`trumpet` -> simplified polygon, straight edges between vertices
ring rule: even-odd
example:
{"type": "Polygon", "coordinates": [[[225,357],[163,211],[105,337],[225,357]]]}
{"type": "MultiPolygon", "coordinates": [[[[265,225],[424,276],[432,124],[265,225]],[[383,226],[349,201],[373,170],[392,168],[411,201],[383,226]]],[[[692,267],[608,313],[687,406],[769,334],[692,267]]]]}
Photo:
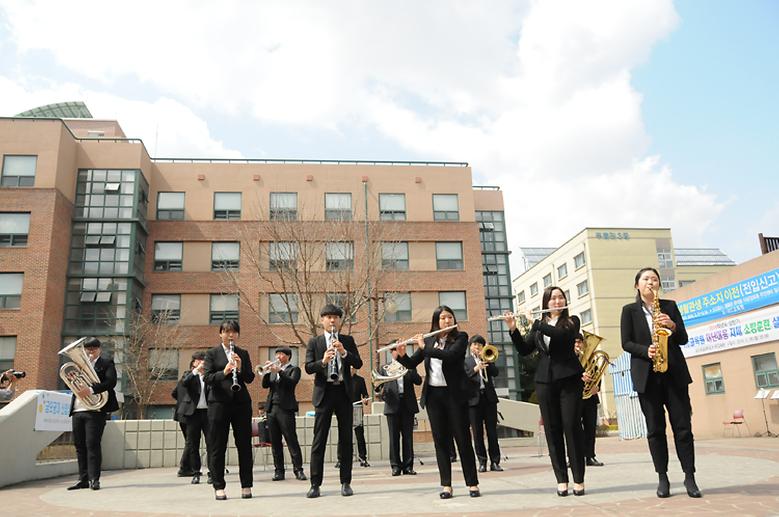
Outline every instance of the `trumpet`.
{"type": "MultiPolygon", "coordinates": [[[[512,317],[515,319],[519,319],[525,316],[525,313],[521,312],[514,312],[510,313],[488,317],[487,320],[489,322],[496,321],[500,321],[504,319],[507,315],[512,317]]],[[[548,313],[558,311],[556,312],[571,308],[567,305],[559,308],[534,310],[530,311],[531,315],[548,313]]]]}
{"type": "MultiPolygon", "coordinates": [[[[417,340],[413,338],[410,338],[403,341],[398,341],[389,345],[379,348],[375,353],[379,354],[388,350],[396,349],[396,346],[413,344],[417,340]]],[[[423,335],[423,339],[435,336],[442,333],[447,332],[458,327],[458,325],[456,324],[451,326],[440,329],[423,335]]]]}
{"type": "Polygon", "coordinates": [[[281,364],[280,360],[276,359],[271,363],[266,366],[258,365],[255,369],[256,373],[263,376],[271,371],[271,368],[275,366],[280,366],[281,364]]]}

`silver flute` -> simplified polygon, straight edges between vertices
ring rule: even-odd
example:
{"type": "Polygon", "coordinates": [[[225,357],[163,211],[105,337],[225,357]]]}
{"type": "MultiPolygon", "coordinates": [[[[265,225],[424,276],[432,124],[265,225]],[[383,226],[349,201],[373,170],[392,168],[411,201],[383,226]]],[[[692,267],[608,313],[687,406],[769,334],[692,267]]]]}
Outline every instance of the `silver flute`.
{"type": "MultiPolygon", "coordinates": [[[[414,338],[410,338],[403,341],[399,341],[383,347],[379,348],[376,352],[378,354],[388,350],[392,350],[393,349],[400,345],[406,345],[413,344],[417,340],[414,338]]],[[[458,327],[458,325],[456,324],[451,326],[440,329],[423,335],[422,337],[423,339],[435,336],[442,333],[447,332],[458,327]]]]}
{"type": "MultiPolygon", "coordinates": [[[[533,314],[541,314],[564,310],[569,308],[569,306],[562,306],[564,307],[549,309],[535,310],[529,311],[533,314]]],[[[500,321],[504,319],[505,315],[496,315],[496,316],[487,317],[487,321],[500,321]]],[[[525,314],[521,312],[514,312],[508,314],[515,319],[518,319],[525,314]]]]}
{"type": "MultiPolygon", "coordinates": [[[[241,386],[238,380],[238,374],[237,369],[234,368],[232,371],[232,382],[231,389],[233,392],[237,392],[241,390],[241,386]]],[[[231,354],[230,362],[234,363],[233,356],[234,358],[235,352],[234,342],[231,338],[229,341],[229,346],[231,354]]]]}

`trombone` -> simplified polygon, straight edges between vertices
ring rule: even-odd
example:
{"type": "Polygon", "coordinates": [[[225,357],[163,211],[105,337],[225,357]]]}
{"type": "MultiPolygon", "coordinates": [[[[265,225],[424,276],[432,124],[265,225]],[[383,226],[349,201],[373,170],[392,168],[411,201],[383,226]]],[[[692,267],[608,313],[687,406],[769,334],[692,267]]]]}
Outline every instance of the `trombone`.
{"type": "MultiPolygon", "coordinates": [[[[526,313],[521,312],[517,311],[518,312],[506,313],[499,315],[488,317],[487,320],[489,322],[495,321],[499,321],[503,320],[506,316],[510,316],[518,320],[522,318],[526,313]]],[[[529,311],[532,315],[541,314],[565,310],[571,308],[567,305],[562,307],[550,309],[542,309],[529,311]]]]}

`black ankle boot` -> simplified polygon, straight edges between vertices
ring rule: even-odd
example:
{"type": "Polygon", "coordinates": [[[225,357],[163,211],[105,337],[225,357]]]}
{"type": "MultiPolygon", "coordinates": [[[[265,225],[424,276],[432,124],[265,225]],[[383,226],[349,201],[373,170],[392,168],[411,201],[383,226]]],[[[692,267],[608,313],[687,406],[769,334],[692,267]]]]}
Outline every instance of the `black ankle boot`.
{"type": "Polygon", "coordinates": [[[686,474],[685,476],[684,485],[686,489],[688,496],[692,498],[698,498],[703,497],[697,485],[693,474],[686,474]]]}
{"type": "Polygon", "coordinates": [[[670,483],[668,477],[666,473],[659,473],[659,481],[657,491],[657,496],[660,498],[666,498],[670,496],[670,483]]]}

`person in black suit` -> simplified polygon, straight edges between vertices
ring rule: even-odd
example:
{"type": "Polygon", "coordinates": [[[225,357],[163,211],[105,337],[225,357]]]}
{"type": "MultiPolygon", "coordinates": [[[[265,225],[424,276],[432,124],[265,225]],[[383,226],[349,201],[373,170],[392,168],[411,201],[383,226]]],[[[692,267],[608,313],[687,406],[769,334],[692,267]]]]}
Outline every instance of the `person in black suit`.
{"type": "Polygon", "coordinates": [[[78,461],[79,475],[78,482],[67,489],[72,490],[90,488],[94,490],[99,490],[102,458],[101,443],[103,433],[109,413],[118,410],[118,402],[114,391],[117,381],[117,374],[113,360],[106,357],[101,357],[101,343],[97,338],[91,337],[84,342],[84,349],[100,381],[73,394],[71,402],[70,413],[72,420],[72,431],[78,461]],[[90,410],[82,401],[90,395],[104,393],[105,391],[108,395],[106,404],[98,410],[90,410]]]}
{"type": "Polygon", "coordinates": [[[475,447],[475,453],[480,465],[479,472],[486,472],[487,454],[484,443],[484,430],[486,426],[491,471],[504,471],[500,464],[500,451],[497,434],[497,413],[498,398],[495,390],[494,379],[498,374],[498,368],[494,362],[486,363],[479,360],[483,348],[486,344],[486,340],[480,335],[475,335],[470,338],[470,353],[465,359],[465,371],[469,381],[470,393],[468,402],[470,421],[475,447]]]}
{"type": "MultiPolygon", "coordinates": [[[[469,430],[467,378],[465,374],[464,363],[468,340],[467,334],[455,329],[424,339],[421,334],[415,336],[418,347],[414,354],[410,357],[406,355],[406,346],[402,344],[398,346],[398,361],[408,369],[414,369],[424,361],[426,373],[420,403],[427,411],[433,437],[442,489],[438,496],[444,500],[453,497],[450,448],[453,435],[458,448],[463,473],[471,498],[480,496],[476,463],[469,430]]],[[[453,310],[446,306],[438,306],[433,313],[430,332],[456,325],[456,320],[453,310]]]]}
{"type": "MultiPolygon", "coordinates": [[[[597,425],[597,420],[598,406],[600,402],[598,394],[599,386],[595,394],[588,398],[583,400],[582,407],[582,422],[584,449],[585,466],[603,466],[604,464],[597,460],[595,453],[595,445],[597,425]]],[[[580,356],[584,349],[584,336],[580,333],[576,335],[575,346],[576,353],[580,356]]]]}
{"type": "MultiPolygon", "coordinates": [[[[540,356],[535,379],[538,399],[551,461],[557,482],[557,495],[568,496],[568,474],[565,457],[567,447],[574,483],[574,495],[580,496],[585,494],[584,479],[585,468],[581,419],[584,370],[576,354],[574,342],[580,328],[580,322],[577,316],[569,316],[565,294],[559,287],[551,286],[545,289],[542,299],[542,317],[534,321],[530,330],[524,338],[517,328],[515,319],[511,313],[505,313],[504,318],[508,325],[513,344],[521,355],[529,355],[537,350],[540,356]]],[[[527,313],[528,321],[532,320],[532,314],[527,313]]]]}
{"type": "Polygon", "coordinates": [[[668,458],[665,417],[666,409],[672,427],[677,455],[685,475],[684,485],[690,498],[702,497],[694,477],[695,469],[694,442],[691,426],[691,408],[688,386],[692,381],[681,347],[688,339],[684,323],[676,303],[671,300],[659,300],[660,313],[658,319],[653,319],[653,304],[661,283],[659,274],[655,268],[643,268],[636,274],[634,286],[637,290],[636,301],[623,307],[621,318],[622,348],[631,354],[631,377],[646,421],[648,443],[654,466],[659,478],[657,496],[662,498],[670,496],[670,485],[667,474],[668,458]],[[668,370],[663,373],[654,372],[652,362],[657,350],[652,338],[656,326],[670,329],[672,333],[668,340],[668,370]]]}
{"type": "MultiPolygon", "coordinates": [[[[178,412],[180,421],[185,425],[186,435],[184,454],[187,458],[186,463],[192,470],[192,484],[200,484],[201,468],[200,448],[201,436],[205,437],[207,450],[207,465],[210,465],[210,449],[208,445],[208,438],[209,434],[208,423],[207,399],[209,390],[205,382],[205,352],[194,352],[190,366],[191,370],[180,381],[177,401],[179,407],[178,412]]],[[[207,477],[212,481],[211,471],[207,477]]]]}
{"type": "MultiPolygon", "coordinates": [[[[332,304],[326,304],[320,312],[320,323],[324,329],[323,335],[312,337],[307,344],[305,372],[315,375],[312,402],[315,408],[314,434],[311,448],[310,471],[311,487],[307,494],[308,498],[319,497],[323,477],[324,455],[333,412],[336,416],[338,425],[338,456],[342,458],[352,458],[353,453],[352,432],[353,415],[352,406],[353,387],[349,367],[361,368],[363,364],[354,340],[351,336],[338,333],[343,313],[341,309],[332,304]]],[[[341,461],[340,469],[341,495],[351,496],[352,461],[341,461]]]]}
{"type": "Polygon", "coordinates": [[[205,357],[205,383],[207,387],[209,442],[208,446],[211,456],[209,467],[217,500],[226,500],[224,475],[225,457],[229,429],[232,424],[234,442],[238,451],[239,475],[242,489],[241,498],[252,498],[251,488],[253,484],[253,461],[251,441],[251,429],[252,401],[247,387],[255,378],[248,352],[235,344],[240,334],[240,326],[236,320],[223,321],[218,332],[222,343],[208,350],[205,357]],[[231,354],[230,347],[232,342],[234,350],[231,354]]]}
{"type": "MultiPolygon", "coordinates": [[[[367,406],[370,400],[365,381],[363,377],[359,375],[358,371],[352,367],[352,373],[353,393],[352,400],[353,406],[357,404],[362,404],[364,410],[367,406]]],[[[353,427],[358,449],[358,459],[361,467],[369,467],[370,465],[367,460],[367,449],[364,431],[364,427],[361,421],[357,426],[353,421],[353,427]]]]}
{"type": "Polygon", "coordinates": [[[275,353],[278,364],[268,361],[264,367],[266,371],[262,379],[262,387],[269,389],[265,407],[270,435],[274,466],[274,474],[272,481],[285,480],[285,469],[282,442],[282,435],[288,447],[292,461],[294,475],[299,480],[307,480],[303,470],[301,449],[297,438],[295,414],[298,410],[298,404],[295,394],[295,390],[301,375],[300,368],[290,363],[292,352],[291,348],[284,346],[277,347],[275,353]]]}
{"type": "MultiPolygon", "coordinates": [[[[184,420],[180,418],[179,414],[185,390],[182,383],[183,379],[188,375],[188,372],[183,374],[171,392],[171,397],[175,400],[173,420],[179,423],[180,429],[185,441],[187,436],[186,427],[184,420]]],[[[189,463],[190,455],[185,445],[180,459],[177,477],[192,477],[194,473],[192,468],[189,463]]],[[[189,369],[192,370],[194,361],[190,361],[189,369]]]]}
{"type": "MultiPolygon", "coordinates": [[[[414,385],[422,385],[422,378],[415,369],[408,369],[404,376],[397,380],[384,383],[378,387],[381,398],[384,402],[384,412],[387,422],[389,438],[389,453],[392,475],[397,476],[401,474],[408,475],[416,475],[413,466],[414,457],[413,442],[414,415],[419,412],[414,385]],[[402,438],[402,450],[400,443],[402,438]]],[[[393,361],[397,360],[398,354],[397,349],[391,350],[393,361]]]]}

